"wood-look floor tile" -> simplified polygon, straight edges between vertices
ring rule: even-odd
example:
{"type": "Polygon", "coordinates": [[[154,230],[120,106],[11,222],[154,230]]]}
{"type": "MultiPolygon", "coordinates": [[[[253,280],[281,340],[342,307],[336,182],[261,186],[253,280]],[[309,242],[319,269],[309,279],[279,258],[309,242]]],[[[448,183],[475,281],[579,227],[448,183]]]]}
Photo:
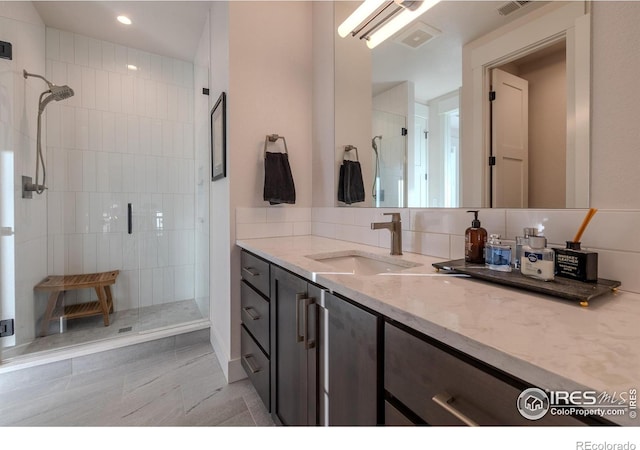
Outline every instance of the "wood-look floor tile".
{"type": "Polygon", "coordinates": [[[248,379],[228,384],[210,344],[197,343],[172,351],[164,351],[142,359],[135,359],[127,350],[121,355],[113,353],[109,355],[113,365],[106,364],[100,370],[86,370],[91,366],[82,364],[81,372],[45,382],[34,380],[27,387],[15,387],[0,394],[0,426],[118,426],[125,427],[158,426],[236,426],[274,425],[271,418],[248,379]]]}

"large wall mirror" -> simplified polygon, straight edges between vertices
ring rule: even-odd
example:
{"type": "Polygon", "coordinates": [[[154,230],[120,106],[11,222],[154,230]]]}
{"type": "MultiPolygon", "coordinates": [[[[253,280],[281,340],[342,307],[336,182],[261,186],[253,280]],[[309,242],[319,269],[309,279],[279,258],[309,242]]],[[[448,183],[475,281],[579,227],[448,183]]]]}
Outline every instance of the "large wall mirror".
{"type": "MultiPolygon", "coordinates": [[[[340,181],[340,167],[344,160],[359,159],[365,190],[365,200],[350,205],[372,207],[466,207],[539,208],[583,208],[589,206],[589,160],[590,22],[586,2],[564,2],[444,1],[437,4],[404,29],[373,49],[369,49],[359,37],[335,35],[335,165],[336,187],[340,181]]],[[[334,2],[334,29],[359,6],[361,2],[334,2]]]]}

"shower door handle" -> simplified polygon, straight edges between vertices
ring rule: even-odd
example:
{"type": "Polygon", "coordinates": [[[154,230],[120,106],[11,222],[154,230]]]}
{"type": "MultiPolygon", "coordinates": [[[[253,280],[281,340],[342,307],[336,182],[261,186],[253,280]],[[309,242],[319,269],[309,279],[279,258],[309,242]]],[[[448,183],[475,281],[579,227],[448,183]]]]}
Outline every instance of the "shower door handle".
{"type": "Polygon", "coordinates": [[[128,220],[128,234],[132,234],[133,225],[132,222],[132,204],[130,203],[128,203],[128,210],[127,214],[128,220]]]}

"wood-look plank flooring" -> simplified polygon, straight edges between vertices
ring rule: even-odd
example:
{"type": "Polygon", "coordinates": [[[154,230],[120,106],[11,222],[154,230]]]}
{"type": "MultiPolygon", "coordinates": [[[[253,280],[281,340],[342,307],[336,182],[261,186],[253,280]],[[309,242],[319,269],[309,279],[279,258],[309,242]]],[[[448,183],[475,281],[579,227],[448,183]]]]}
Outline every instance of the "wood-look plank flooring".
{"type": "Polygon", "coordinates": [[[15,383],[11,386],[0,384],[0,425],[15,427],[107,426],[131,427],[198,426],[272,426],[273,422],[251,383],[246,379],[231,384],[227,383],[210,343],[198,343],[191,346],[170,350],[104,370],[95,370],[52,379],[47,381],[15,383]]]}

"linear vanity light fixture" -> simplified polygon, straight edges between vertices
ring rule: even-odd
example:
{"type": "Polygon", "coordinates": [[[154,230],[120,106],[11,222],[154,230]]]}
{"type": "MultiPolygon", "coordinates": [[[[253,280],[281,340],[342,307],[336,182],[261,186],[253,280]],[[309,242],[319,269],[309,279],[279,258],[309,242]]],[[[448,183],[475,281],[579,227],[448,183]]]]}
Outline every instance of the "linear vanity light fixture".
{"type": "Polygon", "coordinates": [[[379,0],[366,0],[338,27],[338,32],[341,37],[346,37],[349,33],[354,37],[362,32],[359,39],[365,39],[368,47],[372,49],[410,23],[439,2],[441,0],[427,0],[423,1],[409,0],[395,0],[391,1],[379,0]]]}

